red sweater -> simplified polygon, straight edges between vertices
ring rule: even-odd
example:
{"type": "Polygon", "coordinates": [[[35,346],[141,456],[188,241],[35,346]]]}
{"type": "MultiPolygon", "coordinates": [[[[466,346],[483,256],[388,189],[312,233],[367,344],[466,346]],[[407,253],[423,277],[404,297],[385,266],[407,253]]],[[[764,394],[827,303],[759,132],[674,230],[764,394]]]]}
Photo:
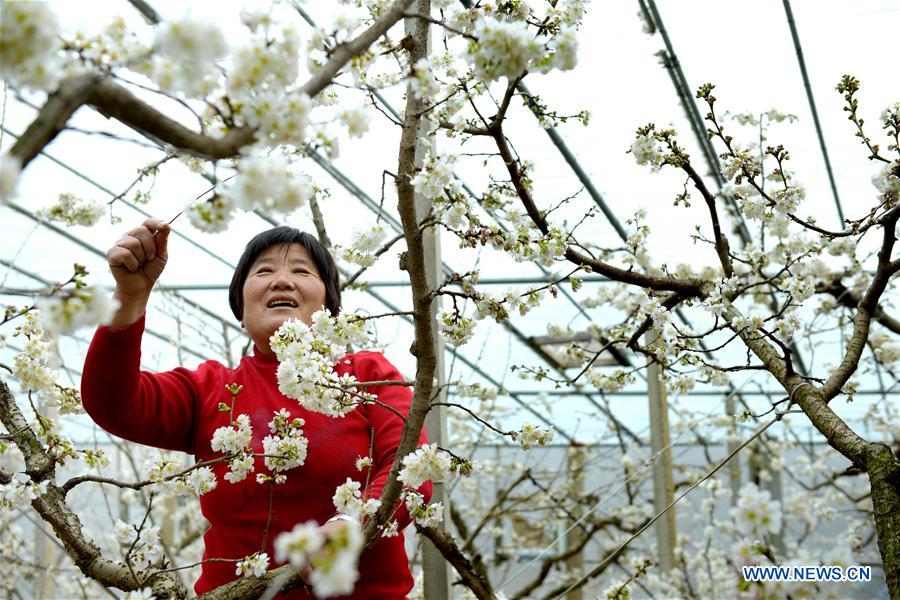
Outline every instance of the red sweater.
{"type": "MultiPolygon", "coordinates": [[[[373,404],[359,407],[341,419],[309,411],[279,392],[276,379],[277,360],[274,355],[256,354],[244,357],[236,369],[230,369],[215,361],[207,361],[194,370],[179,368],[163,373],[140,371],[140,349],[144,318],[121,331],[102,327],[96,332],[86,358],[82,381],[83,406],[96,423],[112,434],[142,444],[194,454],[198,462],[223,456],[209,447],[214,430],[229,423],[229,414],[217,411],[220,401],[231,405],[231,394],[224,387],[234,382],[243,385],[234,406],[234,415],[249,414],[253,432],[252,451],[260,453],[274,413],[282,408],[306,421],[302,431],[308,439],[308,454],[304,465],[284,472],[288,481],[275,487],[270,530],[265,550],[274,562],[273,542],[279,533],[291,530],[295,524],[313,519],[322,524],[336,512],[332,500],[335,488],[350,477],[365,486],[366,474],[355,469],[356,458],[370,455],[370,428],[373,433],[373,463],[367,497],[380,497],[399,444],[403,423],[393,412],[373,404]]],[[[269,484],[257,484],[255,473],[268,473],[262,458],[256,458],[255,469],[244,481],[232,485],[224,479],[228,464],[222,461],[212,466],[217,478],[217,488],[199,497],[202,513],[212,526],[204,535],[204,559],[219,558],[239,559],[260,550],[268,514],[269,484]]],[[[402,535],[381,539],[359,562],[360,577],[350,598],[403,598],[413,586],[402,535]]],[[[335,371],[354,374],[359,381],[402,380],[400,373],[380,353],[364,351],[343,357],[335,371]]],[[[201,594],[236,579],[234,562],[206,562],[194,591],[201,594]]],[[[408,415],[412,391],[403,386],[371,387],[381,401],[408,415]]],[[[408,512],[401,506],[396,515],[400,529],[410,523],[408,512]]],[[[291,591],[288,598],[313,598],[305,589],[291,591]]],[[[420,489],[429,499],[432,487],[428,482],[420,489]]],[[[426,443],[424,431],[419,444],[426,443]]]]}

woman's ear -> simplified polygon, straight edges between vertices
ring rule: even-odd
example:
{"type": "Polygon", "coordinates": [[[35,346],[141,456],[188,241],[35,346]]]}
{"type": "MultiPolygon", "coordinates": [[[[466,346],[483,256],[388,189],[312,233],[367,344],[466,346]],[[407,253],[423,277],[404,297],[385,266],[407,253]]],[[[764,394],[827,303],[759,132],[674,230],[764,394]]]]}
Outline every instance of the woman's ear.
{"type": "Polygon", "coordinates": [[[241,321],[240,324],[241,329],[245,329],[245,326],[243,321],[241,321]]]}

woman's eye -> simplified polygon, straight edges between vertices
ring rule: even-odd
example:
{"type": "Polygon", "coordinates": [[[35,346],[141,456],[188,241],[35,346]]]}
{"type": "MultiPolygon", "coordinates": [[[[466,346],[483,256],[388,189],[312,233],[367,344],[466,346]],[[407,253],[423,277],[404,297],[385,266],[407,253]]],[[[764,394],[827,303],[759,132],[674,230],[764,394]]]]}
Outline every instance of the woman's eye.
{"type": "Polygon", "coordinates": [[[262,267],[257,270],[257,273],[271,273],[272,271],[272,269],[268,267],[262,267]]]}

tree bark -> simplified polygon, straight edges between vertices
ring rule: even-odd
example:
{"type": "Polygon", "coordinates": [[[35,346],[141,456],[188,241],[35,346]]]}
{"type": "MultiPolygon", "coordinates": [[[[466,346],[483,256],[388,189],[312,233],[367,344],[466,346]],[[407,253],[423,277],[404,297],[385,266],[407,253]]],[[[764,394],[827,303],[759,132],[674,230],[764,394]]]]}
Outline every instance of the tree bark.
{"type": "Polygon", "coordinates": [[[417,531],[427,537],[455,569],[460,576],[463,582],[479,600],[494,600],[494,595],[488,582],[478,571],[473,564],[463,553],[447,533],[437,529],[416,525],[417,531]]]}
{"type": "Polygon", "coordinates": [[[876,535],[887,585],[892,600],[900,600],[900,461],[885,444],[869,444],[867,464],[871,488],[876,535]]]}
{"type": "MultiPolygon", "coordinates": [[[[415,155],[424,103],[413,94],[407,94],[404,120],[399,149],[397,177],[398,209],[408,249],[401,260],[401,268],[408,272],[411,284],[415,341],[410,351],[417,359],[414,394],[408,417],[387,483],[382,491],[380,507],[375,517],[366,524],[366,551],[374,544],[380,534],[379,524],[384,523],[393,511],[402,490],[401,482],[397,479],[402,459],[415,449],[430,405],[436,367],[435,344],[431,322],[431,308],[434,298],[427,284],[423,239],[415,204],[414,190],[411,180],[415,174],[415,155]]],[[[418,18],[409,47],[409,64],[414,64],[427,53],[427,37],[429,22],[418,18]]],[[[430,14],[430,0],[417,0],[416,9],[419,14],[430,14]]]]}

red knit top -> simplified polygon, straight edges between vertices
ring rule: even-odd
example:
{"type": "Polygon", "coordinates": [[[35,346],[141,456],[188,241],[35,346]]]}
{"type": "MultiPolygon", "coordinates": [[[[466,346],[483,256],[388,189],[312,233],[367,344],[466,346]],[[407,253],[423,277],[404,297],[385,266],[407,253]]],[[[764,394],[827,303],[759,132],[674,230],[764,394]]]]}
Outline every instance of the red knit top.
{"type": "MultiPolygon", "coordinates": [[[[275,487],[269,533],[264,550],[274,562],[273,542],[279,533],[291,530],[295,524],[313,519],[321,524],[336,513],[332,500],[335,489],[349,477],[365,485],[367,473],[356,470],[355,460],[369,455],[371,443],[373,465],[366,497],[380,497],[399,444],[403,423],[397,415],[378,405],[360,406],[341,419],[306,410],[279,392],[276,379],[277,360],[273,354],[246,355],[235,370],[209,360],[194,370],[179,368],[163,373],[140,371],[140,344],[144,326],[144,318],[125,329],[98,328],[88,351],[82,378],[82,397],[85,410],[106,431],[134,442],[193,454],[198,462],[223,456],[209,447],[215,429],[229,424],[229,414],[218,411],[219,402],[231,405],[232,396],[225,386],[234,382],[243,385],[234,405],[234,416],[248,414],[253,429],[252,450],[259,454],[274,413],[283,408],[306,421],[302,431],[309,441],[305,464],[285,472],[288,481],[275,487]]],[[[218,481],[215,489],[199,497],[202,513],[211,526],[204,536],[204,559],[217,558],[239,559],[261,550],[269,503],[269,484],[256,483],[255,473],[268,473],[262,458],[256,458],[255,469],[244,481],[233,484],[224,479],[228,463],[219,461],[212,467],[218,481]]],[[[350,598],[403,598],[413,586],[402,536],[381,539],[359,562],[360,577],[350,598]]],[[[335,371],[355,375],[358,381],[399,380],[403,376],[378,352],[363,351],[343,357],[335,371]]],[[[205,562],[194,590],[201,594],[236,579],[234,562],[205,562]]],[[[407,415],[412,391],[404,386],[382,386],[370,388],[382,402],[407,415]]],[[[401,529],[411,522],[407,511],[401,505],[395,516],[401,529]]],[[[288,598],[313,598],[306,589],[290,591],[288,598]]],[[[429,499],[432,487],[429,481],[419,489],[429,499]]],[[[420,444],[427,443],[423,431],[420,444]]]]}

